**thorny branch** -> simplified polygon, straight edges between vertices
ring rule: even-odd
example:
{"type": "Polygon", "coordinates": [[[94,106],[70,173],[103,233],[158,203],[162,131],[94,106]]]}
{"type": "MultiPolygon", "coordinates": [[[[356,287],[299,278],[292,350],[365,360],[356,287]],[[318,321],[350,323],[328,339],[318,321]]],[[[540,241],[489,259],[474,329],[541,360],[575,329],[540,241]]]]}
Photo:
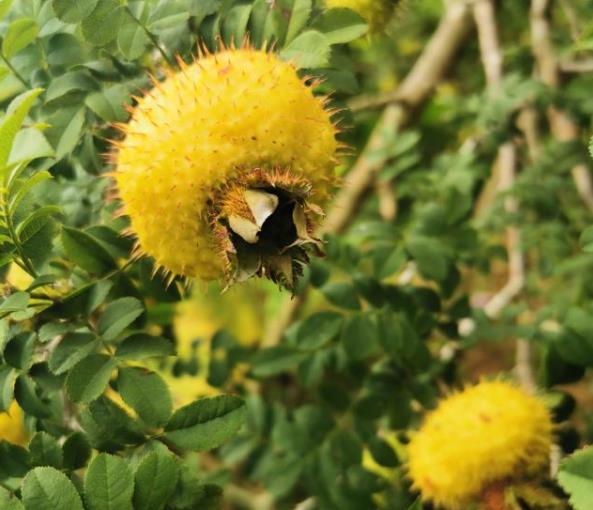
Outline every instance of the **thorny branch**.
{"type": "MultiPolygon", "coordinates": [[[[347,228],[356,214],[365,196],[374,183],[377,174],[385,163],[378,158],[369,157],[385,144],[384,131],[389,130],[396,131],[410,121],[414,111],[426,101],[451,64],[455,55],[468,34],[471,27],[469,15],[469,1],[464,0],[446,2],[446,9],[438,27],[408,75],[386,103],[390,103],[385,109],[374,129],[363,151],[347,176],[321,229],[322,233],[340,233],[347,228]]],[[[276,345],[280,340],[285,329],[292,321],[306,300],[306,292],[284,302],[276,320],[269,324],[261,345],[268,346],[276,345]]]]}

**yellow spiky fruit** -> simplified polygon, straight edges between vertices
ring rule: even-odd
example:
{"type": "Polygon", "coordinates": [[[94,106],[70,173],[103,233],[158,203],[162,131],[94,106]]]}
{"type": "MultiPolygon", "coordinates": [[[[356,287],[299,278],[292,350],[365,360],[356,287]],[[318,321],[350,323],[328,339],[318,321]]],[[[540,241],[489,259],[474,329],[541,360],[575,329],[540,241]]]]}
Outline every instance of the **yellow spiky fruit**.
{"type": "Polygon", "coordinates": [[[483,492],[497,482],[518,480],[541,473],[548,464],[553,428],[549,412],[541,400],[524,392],[510,383],[496,380],[483,382],[451,395],[440,402],[436,410],[428,414],[420,429],[413,434],[408,449],[408,471],[414,487],[419,490],[424,500],[431,501],[440,508],[451,510],[465,510],[478,500],[483,492]]]}
{"type": "Polygon", "coordinates": [[[19,445],[25,445],[28,440],[28,435],[23,422],[23,413],[16,401],[13,401],[6,412],[0,413],[0,440],[5,440],[11,443],[19,445]]]}
{"type": "Polygon", "coordinates": [[[131,232],[138,238],[138,252],[150,255],[168,274],[210,280],[226,276],[227,280],[242,280],[254,274],[268,276],[284,284],[284,274],[291,284],[295,260],[304,261],[302,244],[309,241],[319,208],[329,197],[335,182],[334,171],[338,146],[335,127],[323,98],[316,97],[311,86],[299,77],[294,65],[281,61],[275,54],[243,47],[205,56],[173,73],[139,100],[129,123],[119,126],[126,136],[122,142],[113,142],[117,148],[115,179],[125,214],[131,218],[131,232]]]}
{"type": "Polygon", "coordinates": [[[371,32],[379,32],[383,30],[393,15],[395,7],[399,0],[325,0],[327,8],[347,8],[353,10],[368,22],[371,32]]]}

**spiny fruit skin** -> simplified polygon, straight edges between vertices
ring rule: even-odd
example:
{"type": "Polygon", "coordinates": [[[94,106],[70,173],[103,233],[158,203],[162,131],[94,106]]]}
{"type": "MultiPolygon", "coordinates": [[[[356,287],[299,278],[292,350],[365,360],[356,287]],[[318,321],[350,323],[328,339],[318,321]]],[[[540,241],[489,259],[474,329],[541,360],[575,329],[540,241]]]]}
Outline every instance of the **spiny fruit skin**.
{"type": "Polygon", "coordinates": [[[190,65],[181,64],[181,71],[171,74],[139,100],[128,124],[120,126],[126,136],[122,142],[114,142],[118,148],[115,178],[124,211],[131,219],[131,230],[138,238],[139,252],[150,255],[169,274],[208,280],[218,279],[225,273],[224,263],[212,232],[211,215],[212,201],[219,191],[256,170],[263,173],[281,170],[309,183],[312,195],[308,199],[315,205],[327,200],[335,182],[336,129],[325,106],[325,99],[314,96],[313,91],[298,75],[295,68],[271,53],[247,48],[223,51],[200,58],[190,65]]]}
{"type": "Polygon", "coordinates": [[[475,503],[485,489],[493,483],[506,480],[517,480],[540,473],[547,466],[552,439],[553,426],[548,410],[538,398],[527,394],[510,383],[502,381],[485,381],[463,391],[455,393],[441,401],[436,410],[428,414],[421,428],[414,433],[408,446],[408,471],[414,487],[420,491],[423,499],[432,501],[436,506],[450,510],[465,510],[475,503]]]}
{"type": "Polygon", "coordinates": [[[395,6],[399,0],[325,0],[326,7],[331,8],[347,8],[356,12],[369,23],[371,32],[377,33],[383,30],[393,15],[395,6]]]}

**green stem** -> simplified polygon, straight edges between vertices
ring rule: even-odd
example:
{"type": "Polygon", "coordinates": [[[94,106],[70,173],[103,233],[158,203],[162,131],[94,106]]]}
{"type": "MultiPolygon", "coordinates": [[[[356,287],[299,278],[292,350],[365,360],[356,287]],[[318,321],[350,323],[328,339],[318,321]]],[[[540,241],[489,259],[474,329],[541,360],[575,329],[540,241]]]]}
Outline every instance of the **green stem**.
{"type": "Polygon", "coordinates": [[[149,39],[161,54],[162,56],[169,65],[169,66],[174,67],[174,63],[169,57],[164,50],[160,45],[155,35],[137,18],[134,15],[131,11],[127,5],[124,8],[126,12],[143,30],[149,39]]]}
{"type": "Polygon", "coordinates": [[[30,260],[26,255],[16,233],[12,216],[9,209],[8,202],[8,197],[3,197],[2,202],[3,215],[4,215],[6,222],[6,227],[10,237],[17,251],[21,264],[16,263],[21,267],[35,279],[38,275],[30,260]]]}
{"type": "Polygon", "coordinates": [[[9,69],[15,76],[25,87],[30,89],[32,87],[31,86],[23,76],[19,73],[1,51],[0,53],[0,57],[9,69]]]}

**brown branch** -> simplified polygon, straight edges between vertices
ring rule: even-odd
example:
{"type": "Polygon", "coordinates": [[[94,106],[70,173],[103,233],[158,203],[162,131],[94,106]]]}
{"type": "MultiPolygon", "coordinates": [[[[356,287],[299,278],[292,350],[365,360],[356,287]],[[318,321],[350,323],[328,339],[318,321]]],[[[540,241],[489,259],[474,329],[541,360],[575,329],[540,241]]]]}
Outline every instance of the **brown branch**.
{"type": "MultiPolygon", "coordinates": [[[[478,33],[481,57],[487,82],[488,92],[493,95],[499,92],[502,80],[502,55],[498,38],[494,5],[492,0],[476,0],[473,5],[473,13],[478,33]]],[[[489,300],[485,307],[486,314],[491,317],[496,317],[500,312],[522,289],[524,282],[524,263],[520,245],[520,232],[514,227],[508,227],[506,233],[506,245],[509,261],[509,274],[507,284],[489,300]]],[[[515,180],[516,158],[516,149],[513,141],[506,141],[499,149],[493,173],[498,178],[497,193],[505,193],[511,188],[515,180]]],[[[505,210],[510,214],[515,214],[518,209],[517,200],[508,196],[505,200],[505,210]]]]}
{"type": "Polygon", "coordinates": [[[581,30],[579,24],[577,15],[573,9],[571,4],[566,0],[560,0],[560,4],[565,16],[568,23],[571,35],[572,41],[578,41],[581,36],[581,30]]]}
{"type": "Polygon", "coordinates": [[[375,189],[379,203],[378,206],[380,216],[384,221],[391,222],[396,218],[398,205],[397,200],[397,196],[394,187],[394,183],[378,179],[375,185],[375,189]]]}
{"type": "Polygon", "coordinates": [[[586,73],[593,72],[593,59],[589,59],[585,60],[565,60],[559,62],[559,70],[564,73],[586,73]]]}
{"type": "MultiPolygon", "coordinates": [[[[549,0],[532,0],[530,14],[531,35],[532,51],[536,60],[536,74],[543,83],[552,88],[557,88],[560,83],[560,77],[559,66],[555,55],[550,32],[550,25],[548,17],[549,0]]],[[[566,113],[554,106],[549,106],[547,116],[552,134],[559,142],[570,142],[579,138],[579,127],[566,113]]],[[[593,184],[588,166],[583,163],[574,166],[571,172],[578,193],[582,200],[589,210],[593,211],[593,184]]]]}
{"type": "MultiPolygon", "coordinates": [[[[410,120],[415,109],[426,101],[451,64],[454,57],[471,28],[469,13],[469,4],[467,0],[446,1],[446,9],[438,27],[413,67],[398,89],[390,95],[389,103],[375,127],[363,151],[345,179],[342,187],[335,200],[321,229],[321,233],[340,233],[347,227],[355,216],[364,197],[375,181],[377,174],[385,163],[372,155],[385,144],[384,130],[397,131],[410,120]]],[[[278,317],[268,325],[261,344],[268,347],[278,344],[284,331],[292,321],[305,301],[307,296],[298,296],[283,303],[278,317]]]]}
{"type": "MultiPolygon", "coordinates": [[[[519,229],[510,225],[506,230],[506,248],[508,256],[508,279],[506,284],[488,301],[484,307],[486,315],[495,319],[500,313],[522,290],[525,282],[524,269],[524,258],[521,248],[521,235],[519,229]]],[[[496,165],[496,172],[499,176],[498,193],[505,193],[511,188],[515,180],[516,162],[516,148],[513,142],[506,142],[499,149],[496,165]]],[[[504,205],[506,212],[512,216],[518,212],[518,201],[513,197],[506,197],[504,205]]]]}
{"type": "MultiPolygon", "coordinates": [[[[492,0],[476,0],[473,9],[474,19],[477,27],[481,53],[488,89],[491,94],[498,94],[501,85],[503,69],[502,64],[502,55],[498,38],[494,4],[492,0]]],[[[524,286],[525,280],[525,264],[524,255],[521,248],[521,232],[516,226],[508,226],[505,233],[508,258],[508,281],[486,304],[484,310],[488,316],[494,318],[520,293],[524,286]]],[[[517,152],[515,144],[511,141],[507,141],[499,147],[494,175],[498,174],[498,193],[506,193],[511,189],[515,181],[517,162],[517,152]]],[[[535,385],[532,371],[530,346],[529,342],[523,339],[517,339],[516,346],[516,362],[515,369],[518,380],[527,391],[533,392],[535,385]]],[[[506,196],[504,203],[505,212],[510,215],[515,215],[519,208],[518,201],[513,196],[506,196]]]]}
{"type": "Polygon", "coordinates": [[[448,7],[437,29],[414,66],[394,95],[398,103],[389,105],[375,127],[364,150],[345,179],[343,186],[336,198],[322,229],[323,233],[340,233],[347,227],[357,211],[363,196],[373,183],[377,173],[385,163],[380,158],[370,157],[376,150],[384,145],[384,130],[397,130],[409,121],[415,109],[425,102],[446,71],[469,30],[467,2],[452,2],[448,7]]]}

